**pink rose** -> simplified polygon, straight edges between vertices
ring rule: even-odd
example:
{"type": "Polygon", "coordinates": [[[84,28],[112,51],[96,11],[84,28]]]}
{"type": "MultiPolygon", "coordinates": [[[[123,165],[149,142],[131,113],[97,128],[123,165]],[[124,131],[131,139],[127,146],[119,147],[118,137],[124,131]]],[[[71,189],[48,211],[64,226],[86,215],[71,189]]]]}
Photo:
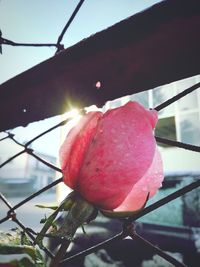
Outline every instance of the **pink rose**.
{"type": "Polygon", "coordinates": [[[62,172],[63,170],[64,183],[73,189],[89,202],[104,210],[125,211],[132,211],[140,209],[144,204],[149,193],[151,198],[156,193],[157,189],[161,186],[163,178],[163,170],[161,158],[157,148],[154,136],[153,131],[157,122],[157,112],[154,110],[146,110],[143,106],[136,102],[129,102],[121,107],[109,110],[103,114],[102,112],[88,112],[69,133],[60,150],[60,157],[62,172]]]}

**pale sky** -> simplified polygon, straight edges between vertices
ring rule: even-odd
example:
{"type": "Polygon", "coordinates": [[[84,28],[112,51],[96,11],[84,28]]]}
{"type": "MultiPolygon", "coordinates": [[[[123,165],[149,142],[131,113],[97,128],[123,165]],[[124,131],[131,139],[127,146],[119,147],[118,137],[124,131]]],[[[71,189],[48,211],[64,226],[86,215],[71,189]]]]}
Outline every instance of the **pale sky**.
{"type": "MultiPolygon", "coordinates": [[[[79,1],[75,0],[66,1],[62,0],[52,0],[0,0],[0,28],[2,32],[2,37],[16,42],[39,43],[56,43],[58,37],[79,1]]],[[[70,26],[65,35],[62,42],[66,48],[89,36],[110,26],[126,18],[147,8],[160,1],[156,0],[85,0],[77,15],[70,26]]],[[[55,55],[55,49],[47,47],[43,48],[17,47],[7,46],[2,46],[3,53],[0,57],[0,84],[45,60],[55,55]]],[[[55,124],[59,121],[59,117],[54,118],[32,124],[25,128],[19,127],[14,130],[17,139],[21,141],[28,140],[42,131],[47,129],[55,124]]],[[[61,133],[57,130],[35,142],[33,148],[38,151],[56,156],[59,146],[59,138],[61,133]]]]}

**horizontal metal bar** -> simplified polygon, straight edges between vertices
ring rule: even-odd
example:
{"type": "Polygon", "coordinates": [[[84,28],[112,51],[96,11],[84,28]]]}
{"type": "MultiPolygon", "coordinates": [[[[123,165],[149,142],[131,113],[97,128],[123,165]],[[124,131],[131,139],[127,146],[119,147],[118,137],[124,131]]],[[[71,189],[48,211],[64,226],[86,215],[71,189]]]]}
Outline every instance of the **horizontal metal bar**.
{"type": "Polygon", "coordinates": [[[107,101],[123,96],[147,90],[177,80],[199,74],[200,40],[199,30],[200,26],[200,2],[196,0],[170,0],[161,2],[156,5],[86,39],[56,55],[6,82],[0,85],[0,114],[7,114],[1,117],[0,130],[9,129],[20,125],[24,126],[31,122],[63,113],[72,106],[79,108],[94,104],[101,106],[107,101]],[[96,84],[99,80],[102,86],[98,89],[96,84]]]}

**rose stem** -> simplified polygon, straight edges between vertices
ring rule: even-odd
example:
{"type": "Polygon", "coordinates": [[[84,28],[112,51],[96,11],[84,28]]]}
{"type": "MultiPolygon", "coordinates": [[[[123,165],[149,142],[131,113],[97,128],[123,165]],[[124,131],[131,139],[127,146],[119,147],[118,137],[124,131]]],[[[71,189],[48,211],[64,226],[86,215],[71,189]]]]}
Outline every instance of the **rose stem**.
{"type": "Polygon", "coordinates": [[[64,240],[63,240],[57,253],[55,256],[52,260],[49,267],[58,267],[60,263],[61,260],[65,254],[71,242],[71,241],[66,239],[64,240]]]}

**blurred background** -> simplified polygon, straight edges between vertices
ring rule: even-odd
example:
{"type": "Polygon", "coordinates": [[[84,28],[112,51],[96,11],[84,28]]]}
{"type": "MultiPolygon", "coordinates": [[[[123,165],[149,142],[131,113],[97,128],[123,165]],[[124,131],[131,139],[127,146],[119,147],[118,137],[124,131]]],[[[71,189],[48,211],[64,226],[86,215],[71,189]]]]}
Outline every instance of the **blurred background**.
{"type": "MultiPolygon", "coordinates": [[[[142,234],[169,251],[179,253],[183,259],[185,254],[186,260],[193,258],[195,262],[190,266],[196,266],[195,259],[199,257],[200,247],[199,229],[200,225],[200,202],[198,189],[168,204],[156,211],[145,216],[139,220],[138,226],[142,234]]],[[[0,27],[3,37],[16,42],[45,43],[55,43],[62,29],[78,3],[78,1],[41,1],[37,0],[28,2],[24,0],[12,1],[1,0],[0,5],[0,27]]],[[[62,42],[66,48],[79,41],[159,2],[154,0],[144,1],[120,1],[108,0],[97,1],[87,0],[83,5],[64,37],[62,42]]],[[[0,169],[0,190],[8,199],[12,205],[16,204],[26,197],[59,178],[60,174],[38,161],[29,154],[24,153],[0,169]]],[[[155,135],[194,145],[200,146],[200,88],[159,112],[159,121],[155,131],[155,135]]],[[[159,149],[162,155],[166,177],[162,187],[157,195],[151,199],[151,203],[172,192],[190,182],[200,178],[200,154],[174,147],[159,144],[159,149]]],[[[55,55],[55,48],[43,48],[3,46],[0,58],[0,83],[4,82],[37,64],[55,55]]],[[[147,108],[152,108],[200,81],[200,74],[143,92],[109,101],[102,107],[102,111],[120,106],[131,100],[140,102],[147,108]]],[[[41,229],[40,220],[49,214],[48,210],[42,210],[34,206],[38,204],[50,204],[59,202],[68,194],[69,190],[65,185],[60,185],[39,196],[19,208],[17,214],[23,223],[37,232],[41,229]]],[[[71,123],[56,129],[34,142],[32,147],[38,156],[59,167],[58,153],[59,148],[71,126],[71,123]]],[[[63,120],[67,115],[68,109],[65,114],[30,124],[26,127],[19,127],[9,130],[19,142],[24,143],[63,120]]],[[[94,233],[99,231],[96,240],[87,239],[90,244],[112,235],[119,230],[120,226],[100,217],[88,231],[94,233]]],[[[20,146],[8,139],[0,141],[0,164],[21,150],[20,146]]],[[[124,252],[124,259],[115,257],[120,249],[120,244],[118,248],[114,248],[109,253],[116,261],[114,266],[120,266],[122,259],[127,267],[131,261],[126,262],[127,256],[124,252]]],[[[85,260],[85,266],[94,266],[91,262],[101,259],[105,253],[101,251],[96,257],[85,260]]],[[[0,199],[0,219],[7,215],[8,208],[0,199]]],[[[11,220],[0,225],[2,230],[7,230],[16,226],[11,220]]],[[[154,266],[152,262],[146,262],[143,266],[154,266]]],[[[0,138],[6,137],[6,133],[1,133],[0,138]]],[[[77,109],[71,102],[72,110],[77,109]]],[[[151,260],[149,255],[146,260],[151,260]]]]}

